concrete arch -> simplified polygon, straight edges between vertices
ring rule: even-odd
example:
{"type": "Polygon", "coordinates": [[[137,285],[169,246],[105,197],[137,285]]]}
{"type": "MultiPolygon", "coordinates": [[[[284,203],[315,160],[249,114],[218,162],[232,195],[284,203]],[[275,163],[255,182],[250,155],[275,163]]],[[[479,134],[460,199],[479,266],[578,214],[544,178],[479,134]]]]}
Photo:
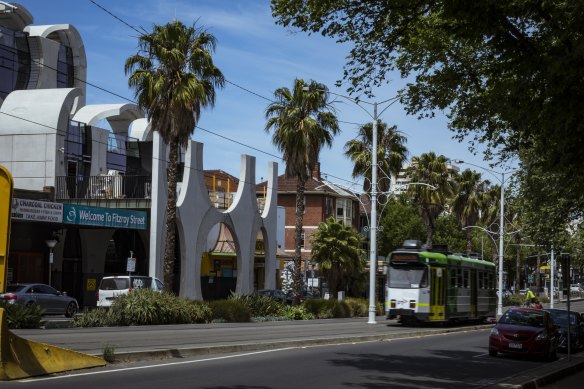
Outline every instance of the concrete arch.
{"type": "Polygon", "coordinates": [[[24,31],[29,33],[29,42],[31,46],[31,54],[39,57],[32,57],[33,63],[31,71],[31,80],[37,84],[29,85],[29,89],[38,88],[52,88],[56,86],[56,74],[54,70],[58,53],[51,52],[57,48],[45,44],[38,38],[44,38],[62,44],[71,48],[73,58],[74,74],[75,79],[73,86],[82,90],[82,95],[79,106],[80,107],[85,105],[87,70],[87,61],[86,54],[82,38],[78,31],[73,25],[67,24],[57,24],[53,25],[26,26],[24,31]],[[49,64],[52,69],[43,67],[41,64],[49,64]]]}
{"type": "Polygon", "coordinates": [[[25,8],[18,4],[11,4],[0,0],[0,25],[6,26],[8,28],[15,31],[22,31],[25,27],[33,22],[33,17],[31,13],[25,8]]]}
{"type": "Polygon", "coordinates": [[[59,89],[22,90],[13,91],[8,95],[0,108],[0,135],[3,135],[3,141],[0,147],[0,163],[5,164],[15,177],[24,177],[19,184],[22,189],[31,189],[46,186],[55,186],[55,176],[65,176],[64,155],[56,150],[64,148],[65,135],[67,134],[70,118],[77,100],[82,92],[76,88],[61,88],[59,89]],[[27,164],[20,164],[11,162],[21,160],[24,155],[29,155],[34,160],[27,164]]]}
{"type": "Polygon", "coordinates": [[[140,118],[135,120],[130,123],[129,134],[130,137],[135,138],[142,142],[147,142],[153,140],[153,130],[150,121],[146,118],[140,118]]]}
{"type": "MultiPolygon", "coordinates": [[[[225,224],[232,234],[237,248],[237,276],[236,293],[241,295],[253,292],[253,266],[257,233],[263,228],[265,232],[265,246],[274,253],[266,252],[266,275],[267,285],[273,288],[275,281],[276,202],[272,201],[269,210],[264,211],[265,219],[260,216],[257,206],[255,186],[255,158],[248,155],[241,155],[240,183],[233,203],[227,211],[222,212],[214,207],[209,198],[203,176],[203,144],[191,141],[188,146],[185,158],[185,171],[177,203],[177,226],[181,250],[181,263],[180,296],[188,298],[202,300],[201,282],[201,258],[207,243],[207,237],[212,228],[219,223],[225,224]]],[[[277,182],[277,165],[273,163],[269,168],[272,169],[271,182],[277,182]]],[[[151,228],[163,228],[160,224],[151,228]]]]}
{"type": "Polygon", "coordinates": [[[73,118],[73,120],[84,123],[91,126],[95,126],[100,120],[105,119],[108,121],[111,126],[114,133],[128,136],[130,131],[130,124],[136,120],[143,118],[144,114],[140,110],[137,105],[129,103],[127,104],[97,104],[84,106],[77,112],[73,118]]]}

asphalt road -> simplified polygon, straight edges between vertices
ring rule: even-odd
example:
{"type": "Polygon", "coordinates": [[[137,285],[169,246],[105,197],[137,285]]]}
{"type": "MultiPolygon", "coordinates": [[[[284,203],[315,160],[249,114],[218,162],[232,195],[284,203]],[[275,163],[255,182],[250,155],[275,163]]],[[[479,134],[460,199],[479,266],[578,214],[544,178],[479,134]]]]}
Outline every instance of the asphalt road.
{"type": "Polygon", "coordinates": [[[487,353],[488,330],[352,344],[283,349],[247,353],[216,355],[203,357],[162,361],[112,365],[108,367],[81,371],[63,375],[2,383],[5,388],[37,388],[58,387],[62,389],[82,387],[86,389],[112,387],[135,388],[191,388],[214,389],[345,388],[476,388],[493,384],[502,379],[521,372],[536,371],[548,362],[504,357],[490,358],[487,353]]]}

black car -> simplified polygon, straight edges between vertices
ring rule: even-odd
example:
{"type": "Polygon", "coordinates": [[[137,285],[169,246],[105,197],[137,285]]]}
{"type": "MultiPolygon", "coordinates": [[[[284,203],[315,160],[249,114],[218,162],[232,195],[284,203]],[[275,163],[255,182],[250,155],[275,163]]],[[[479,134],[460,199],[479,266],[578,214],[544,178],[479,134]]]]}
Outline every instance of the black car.
{"type": "Polygon", "coordinates": [[[45,311],[45,314],[61,314],[67,317],[73,317],[78,310],[78,305],[77,300],[58,291],[49,285],[36,283],[24,283],[18,284],[8,285],[5,293],[0,294],[0,300],[10,304],[17,304],[25,306],[38,305],[45,311]]]}
{"type": "MultiPolygon", "coordinates": [[[[570,342],[571,346],[570,348],[572,352],[584,349],[584,317],[578,312],[570,311],[570,342]]],[[[561,309],[547,309],[558,327],[560,334],[559,350],[567,351],[568,345],[568,311],[561,309]]]]}

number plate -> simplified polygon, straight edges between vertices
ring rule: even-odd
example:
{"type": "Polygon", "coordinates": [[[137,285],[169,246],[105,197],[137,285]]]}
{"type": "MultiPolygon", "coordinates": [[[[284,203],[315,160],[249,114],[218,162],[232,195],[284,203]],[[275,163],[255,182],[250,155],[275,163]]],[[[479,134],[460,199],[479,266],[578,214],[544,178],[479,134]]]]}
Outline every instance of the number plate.
{"type": "Polygon", "coordinates": [[[522,349],[522,344],[520,343],[509,343],[508,347],[512,349],[522,349]]]}

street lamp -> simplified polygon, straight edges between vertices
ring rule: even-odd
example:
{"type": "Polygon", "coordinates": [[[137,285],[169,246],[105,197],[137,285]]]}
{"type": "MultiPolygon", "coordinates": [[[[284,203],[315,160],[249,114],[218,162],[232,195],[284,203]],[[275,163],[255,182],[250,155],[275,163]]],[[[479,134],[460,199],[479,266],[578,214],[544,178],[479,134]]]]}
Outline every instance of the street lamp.
{"type": "MultiPolygon", "coordinates": [[[[378,139],[377,128],[379,116],[392,105],[399,100],[400,95],[380,102],[373,102],[373,103],[357,100],[350,97],[326,90],[316,90],[316,91],[329,93],[333,95],[341,97],[355,104],[363,110],[373,119],[372,140],[371,156],[372,160],[371,199],[371,223],[370,246],[370,274],[369,297],[369,307],[368,324],[376,324],[375,293],[375,279],[377,264],[377,247],[376,243],[377,233],[377,169],[378,164],[377,157],[378,139]],[[371,113],[361,105],[361,103],[368,104],[373,106],[373,113],[371,113]],[[378,113],[378,105],[384,104],[390,102],[382,111],[378,113]]],[[[303,91],[308,92],[313,91],[308,86],[304,86],[303,91]]]]}
{"type": "MultiPolygon", "coordinates": [[[[499,259],[498,282],[498,295],[497,316],[500,317],[503,313],[503,255],[504,245],[503,241],[504,231],[504,201],[505,179],[505,171],[499,172],[471,163],[460,160],[453,160],[455,163],[471,165],[484,170],[490,173],[498,179],[501,183],[500,210],[499,242],[499,259]],[[501,175],[500,181],[497,175],[501,175]]],[[[517,170],[513,170],[508,172],[511,173],[515,172],[517,170]]]]}
{"type": "Polygon", "coordinates": [[[49,285],[52,286],[51,279],[52,274],[53,254],[53,248],[57,245],[58,241],[54,239],[50,239],[45,241],[45,242],[48,247],[50,251],[49,260],[49,285]]]}

